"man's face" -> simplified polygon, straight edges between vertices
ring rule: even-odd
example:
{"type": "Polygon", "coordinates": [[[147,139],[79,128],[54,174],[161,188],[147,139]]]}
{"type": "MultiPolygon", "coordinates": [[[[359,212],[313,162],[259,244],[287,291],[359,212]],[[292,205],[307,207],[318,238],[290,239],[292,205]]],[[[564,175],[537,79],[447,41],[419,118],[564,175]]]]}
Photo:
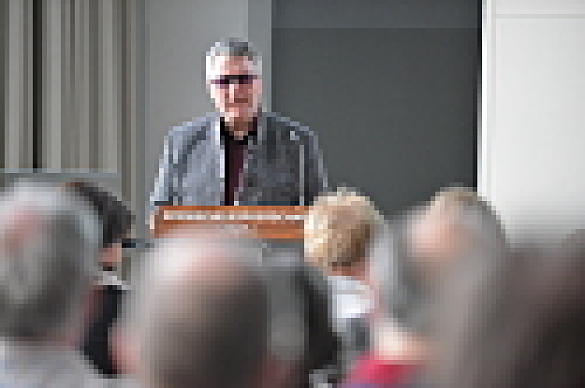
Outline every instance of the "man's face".
{"type": "Polygon", "coordinates": [[[245,57],[239,57],[219,56],[214,59],[209,70],[208,79],[208,85],[211,96],[217,108],[228,123],[236,123],[249,121],[256,116],[261,97],[261,78],[256,74],[254,64],[245,57]]]}

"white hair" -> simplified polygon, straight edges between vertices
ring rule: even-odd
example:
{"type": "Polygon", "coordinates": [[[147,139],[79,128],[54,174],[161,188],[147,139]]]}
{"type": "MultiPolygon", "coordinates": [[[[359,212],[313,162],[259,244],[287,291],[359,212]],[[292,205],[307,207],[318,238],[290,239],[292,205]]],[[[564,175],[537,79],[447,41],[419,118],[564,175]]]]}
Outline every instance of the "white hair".
{"type": "Polygon", "coordinates": [[[214,75],[215,62],[217,58],[221,56],[232,57],[243,57],[249,60],[254,66],[254,71],[256,75],[261,76],[262,70],[261,72],[262,63],[260,54],[256,51],[248,41],[236,38],[230,38],[216,42],[209,50],[206,56],[206,76],[208,80],[214,75]]]}
{"type": "Polygon", "coordinates": [[[81,310],[83,301],[97,273],[100,243],[100,233],[96,216],[78,200],[56,187],[29,181],[21,181],[0,195],[0,253],[3,257],[0,261],[0,335],[17,339],[36,339],[59,335],[68,329],[81,310]]]}

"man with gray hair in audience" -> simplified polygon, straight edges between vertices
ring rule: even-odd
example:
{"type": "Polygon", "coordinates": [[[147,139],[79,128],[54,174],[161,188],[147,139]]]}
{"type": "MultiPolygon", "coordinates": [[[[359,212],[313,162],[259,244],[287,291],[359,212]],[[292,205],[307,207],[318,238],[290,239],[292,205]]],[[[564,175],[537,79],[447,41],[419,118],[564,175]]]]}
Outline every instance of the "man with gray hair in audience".
{"type": "Polygon", "coordinates": [[[259,243],[214,232],[196,231],[182,231],[159,243],[147,258],[146,265],[136,282],[136,292],[130,302],[129,316],[122,328],[122,336],[127,344],[127,366],[145,388],[173,388],[194,387],[217,388],[291,388],[311,387],[311,374],[334,363],[338,345],[328,318],[327,296],[321,293],[302,268],[303,261],[286,252],[262,251],[259,243]]]}
{"type": "Polygon", "coordinates": [[[48,185],[26,181],[18,183],[0,194],[0,251],[2,256],[0,278],[0,387],[100,387],[106,385],[74,349],[84,330],[84,307],[89,299],[90,289],[96,275],[100,242],[100,234],[96,216],[81,203],[58,188],[48,185]]]}
{"type": "Polygon", "coordinates": [[[126,366],[137,378],[142,386],[148,388],[181,388],[185,387],[234,388],[279,387],[270,383],[270,370],[265,369],[269,312],[268,293],[262,277],[260,251],[252,244],[214,232],[194,231],[182,231],[163,240],[148,254],[145,264],[134,282],[135,292],[129,302],[129,315],[123,325],[121,335],[126,345],[126,366]]]}

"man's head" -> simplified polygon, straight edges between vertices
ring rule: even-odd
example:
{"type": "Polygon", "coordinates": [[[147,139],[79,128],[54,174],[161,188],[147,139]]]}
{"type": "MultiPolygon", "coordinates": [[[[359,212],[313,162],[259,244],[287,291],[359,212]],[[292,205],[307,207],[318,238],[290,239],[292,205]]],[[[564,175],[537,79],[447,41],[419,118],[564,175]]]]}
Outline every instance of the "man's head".
{"type": "Polygon", "coordinates": [[[102,253],[101,257],[102,263],[106,267],[118,265],[122,259],[122,246],[121,241],[129,232],[134,221],[134,216],[128,208],[112,193],[94,184],[80,180],[67,183],[66,187],[81,198],[88,206],[94,210],[100,221],[102,228],[102,253]]]}
{"type": "Polygon", "coordinates": [[[315,264],[329,274],[334,275],[343,275],[361,279],[365,276],[370,245],[372,236],[376,234],[383,220],[382,216],[368,198],[355,192],[341,187],[334,193],[321,195],[315,202],[309,212],[304,225],[306,258],[310,262],[315,264]]]}
{"type": "Polygon", "coordinates": [[[21,340],[32,341],[75,339],[69,337],[80,328],[74,326],[80,324],[84,303],[96,275],[100,242],[100,232],[97,219],[90,210],[58,188],[42,184],[20,183],[0,195],[0,249],[2,257],[0,275],[0,336],[21,340]]]}
{"type": "Polygon", "coordinates": [[[474,193],[463,188],[452,187],[439,192],[425,208],[417,210],[414,217],[409,217],[393,226],[392,231],[377,244],[384,249],[377,249],[372,256],[373,265],[371,271],[385,313],[411,330],[426,332],[429,328],[430,305],[434,305],[437,293],[453,275],[455,269],[480,268],[486,257],[499,257],[507,248],[505,234],[497,216],[488,204],[474,193]]]}
{"type": "Polygon", "coordinates": [[[247,41],[231,38],[216,43],[208,52],[206,58],[206,79],[210,95],[225,121],[229,124],[239,124],[252,121],[257,114],[261,101],[261,57],[251,46],[247,41]]]}
{"type": "Polygon", "coordinates": [[[457,259],[473,253],[478,250],[500,250],[504,248],[506,239],[500,220],[490,205],[474,192],[461,187],[449,187],[437,193],[431,201],[410,220],[409,227],[408,245],[413,256],[421,261],[424,266],[430,269],[440,269],[457,259]]]}
{"type": "Polygon", "coordinates": [[[209,388],[256,387],[260,380],[267,349],[268,311],[268,297],[259,266],[260,257],[257,248],[239,241],[194,235],[171,238],[156,248],[148,258],[145,270],[137,284],[137,291],[131,305],[131,316],[126,329],[136,353],[137,372],[148,387],[154,388],[205,387],[209,388]]]}

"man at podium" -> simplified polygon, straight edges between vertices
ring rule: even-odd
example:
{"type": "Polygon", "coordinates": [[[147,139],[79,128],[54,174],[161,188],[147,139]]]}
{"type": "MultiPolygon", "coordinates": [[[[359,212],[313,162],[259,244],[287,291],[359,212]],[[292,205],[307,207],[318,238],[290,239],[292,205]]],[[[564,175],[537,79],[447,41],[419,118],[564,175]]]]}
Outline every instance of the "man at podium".
{"type": "Polygon", "coordinates": [[[233,38],[218,42],[208,51],[206,58],[206,81],[209,93],[215,104],[217,112],[176,127],[167,134],[154,190],[150,199],[150,213],[158,206],[171,205],[207,206],[230,205],[310,205],[315,197],[327,188],[327,181],[315,135],[307,128],[275,114],[263,110],[261,106],[262,79],[261,74],[261,58],[248,42],[233,38]]]}

